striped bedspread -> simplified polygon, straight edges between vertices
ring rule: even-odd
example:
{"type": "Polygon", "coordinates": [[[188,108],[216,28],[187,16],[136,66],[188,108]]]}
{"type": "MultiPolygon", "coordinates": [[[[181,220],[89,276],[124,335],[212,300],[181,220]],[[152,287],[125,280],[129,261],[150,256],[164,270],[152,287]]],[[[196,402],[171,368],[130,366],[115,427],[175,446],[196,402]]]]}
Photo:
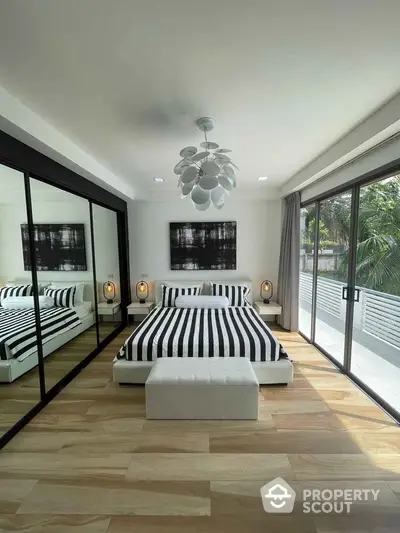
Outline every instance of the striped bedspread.
{"type": "Polygon", "coordinates": [[[224,309],[185,309],[157,307],[138,327],[127,340],[117,356],[120,360],[124,358],[131,361],[153,361],[161,357],[247,357],[253,362],[263,362],[276,361],[281,358],[287,357],[283,349],[269,328],[252,307],[231,307],[224,309]]]}
{"type": "MultiPolygon", "coordinates": [[[[37,352],[37,342],[35,316],[34,309],[5,309],[0,306],[0,359],[4,360],[15,358],[21,361],[33,353],[37,352]]],[[[55,307],[53,308],[40,310],[41,326],[41,332],[43,343],[47,342],[51,339],[81,324],[81,321],[75,311],[70,308],[59,308],[55,307]]]]}

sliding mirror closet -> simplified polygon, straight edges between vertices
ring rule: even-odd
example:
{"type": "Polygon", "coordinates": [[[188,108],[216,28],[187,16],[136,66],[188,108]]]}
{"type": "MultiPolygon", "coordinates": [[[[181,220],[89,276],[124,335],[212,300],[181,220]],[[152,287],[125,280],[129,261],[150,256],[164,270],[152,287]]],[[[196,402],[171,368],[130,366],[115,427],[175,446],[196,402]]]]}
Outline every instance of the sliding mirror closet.
{"type": "Polygon", "coordinates": [[[0,438],[41,400],[43,382],[40,377],[38,347],[36,331],[36,320],[33,293],[32,272],[24,270],[24,240],[29,249],[29,235],[22,224],[26,224],[28,218],[24,174],[0,164],[0,187],[3,192],[0,196],[0,357],[0,438]]]}
{"type": "MultiPolygon", "coordinates": [[[[57,184],[57,179],[47,179],[0,164],[0,186],[3,193],[0,197],[0,330],[0,447],[6,443],[26,422],[61,390],[121,329],[126,321],[126,303],[129,299],[126,248],[120,245],[126,241],[126,203],[91,183],[88,189],[118,206],[108,208],[92,199],[95,194],[77,193],[57,184]],[[126,278],[121,286],[121,270],[126,278]]],[[[68,171],[52,161],[55,170],[68,171]]],[[[80,177],[80,182],[90,183],[80,177]]]]}
{"type": "MultiPolygon", "coordinates": [[[[45,373],[46,391],[52,387],[97,347],[97,334],[95,296],[95,286],[91,237],[90,206],[88,200],[32,178],[30,184],[31,192],[35,259],[39,289],[41,333],[41,340],[45,373]]],[[[30,269],[30,264],[25,264],[25,269],[30,269]]]]}

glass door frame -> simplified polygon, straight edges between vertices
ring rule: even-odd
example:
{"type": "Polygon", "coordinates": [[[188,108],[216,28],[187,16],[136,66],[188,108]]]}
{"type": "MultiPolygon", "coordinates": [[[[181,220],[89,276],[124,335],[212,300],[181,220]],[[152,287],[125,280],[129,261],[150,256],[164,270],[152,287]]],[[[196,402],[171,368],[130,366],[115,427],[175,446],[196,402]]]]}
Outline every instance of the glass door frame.
{"type": "MultiPolygon", "coordinates": [[[[313,258],[311,278],[312,280],[311,309],[310,328],[310,336],[303,332],[301,334],[308,342],[312,342],[315,338],[315,321],[316,299],[316,292],[314,289],[316,283],[317,273],[317,269],[315,266],[316,257],[315,256],[315,240],[318,235],[318,231],[317,224],[314,224],[313,251],[313,258]]],[[[308,202],[301,205],[300,214],[301,219],[301,209],[309,207],[314,204],[315,208],[315,216],[314,220],[318,220],[316,219],[319,218],[319,203],[312,201],[313,202],[308,202]]],[[[299,287],[299,311],[300,309],[300,285],[299,287]]],[[[301,236],[300,237],[300,250],[302,245],[301,236]]],[[[300,267],[300,276],[302,272],[300,267]]],[[[300,325],[300,319],[299,322],[300,325]]]]}
{"type": "Polygon", "coordinates": [[[369,396],[400,424],[400,413],[389,404],[372,389],[356,376],[351,370],[351,362],[353,335],[354,309],[356,284],[357,250],[360,201],[360,193],[361,187],[369,185],[400,173],[400,161],[395,164],[385,166],[383,170],[363,176],[347,184],[301,203],[301,209],[315,204],[315,226],[312,299],[311,320],[311,334],[310,339],[299,330],[300,335],[312,344],[369,396]],[[320,205],[322,201],[332,198],[346,192],[352,194],[350,221],[349,248],[349,257],[347,275],[347,291],[348,295],[346,309],[344,355],[344,364],[338,361],[315,341],[318,263],[320,205]]]}
{"type": "Polygon", "coordinates": [[[317,288],[318,266],[318,262],[319,256],[318,252],[319,240],[319,233],[320,205],[320,201],[315,202],[315,203],[314,246],[313,276],[312,295],[311,320],[311,337],[310,341],[314,343],[315,341],[316,319],[317,295],[317,288]]]}
{"type": "Polygon", "coordinates": [[[302,208],[315,204],[314,252],[312,294],[311,319],[311,334],[309,338],[300,331],[300,334],[307,340],[314,345],[337,366],[343,371],[347,373],[350,369],[350,361],[351,357],[353,313],[354,303],[353,299],[355,284],[355,253],[349,252],[349,261],[347,275],[347,291],[348,295],[346,307],[345,326],[344,357],[343,364],[335,358],[315,340],[316,329],[317,309],[318,274],[319,262],[320,224],[321,202],[325,201],[338,196],[344,193],[351,193],[350,231],[349,240],[349,250],[357,251],[353,244],[357,242],[357,229],[357,225],[353,216],[355,205],[356,203],[358,208],[358,198],[357,185],[330,195],[308,201],[301,204],[302,208]]]}

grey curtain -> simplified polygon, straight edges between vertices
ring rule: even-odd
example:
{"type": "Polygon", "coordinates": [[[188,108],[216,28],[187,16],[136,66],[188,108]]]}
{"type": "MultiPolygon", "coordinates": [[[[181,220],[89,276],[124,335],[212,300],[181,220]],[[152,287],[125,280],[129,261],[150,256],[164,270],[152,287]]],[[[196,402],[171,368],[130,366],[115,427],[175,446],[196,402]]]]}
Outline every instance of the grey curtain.
{"type": "Polygon", "coordinates": [[[282,230],[279,266],[277,299],[282,308],[282,313],[279,318],[278,322],[284,329],[292,331],[298,331],[298,313],[299,291],[299,274],[300,252],[300,192],[295,192],[284,199],[284,206],[282,230]]]}

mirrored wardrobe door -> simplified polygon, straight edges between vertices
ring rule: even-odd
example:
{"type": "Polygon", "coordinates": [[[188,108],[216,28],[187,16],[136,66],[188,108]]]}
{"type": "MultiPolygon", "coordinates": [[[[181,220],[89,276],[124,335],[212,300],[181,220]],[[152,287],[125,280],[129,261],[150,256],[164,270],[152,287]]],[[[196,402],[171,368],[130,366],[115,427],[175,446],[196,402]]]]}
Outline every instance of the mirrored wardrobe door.
{"type": "Polygon", "coordinates": [[[60,380],[97,347],[97,335],[94,290],[89,202],[85,199],[35,179],[30,178],[32,202],[34,241],[36,256],[36,266],[40,292],[40,314],[46,386],[47,391],[57,384],[60,380]]]}
{"type": "Polygon", "coordinates": [[[29,238],[24,175],[4,165],[0,165],[0,232],[0,438],[41,400],[40,380],[39,376],[37,335],[31,271],[25,268],[29,252],[29,238]]]}
{"type": "Polygon", "coordinates": [[[119,267],[118,232],[117,219],[117,215],[114,211],[92,203],[93,217],[94,250],[95,264],[95,273],[97,289],[99,326],[99,332],[100,342],[106,338],[121,322],[120,274],[119,267]]]}

